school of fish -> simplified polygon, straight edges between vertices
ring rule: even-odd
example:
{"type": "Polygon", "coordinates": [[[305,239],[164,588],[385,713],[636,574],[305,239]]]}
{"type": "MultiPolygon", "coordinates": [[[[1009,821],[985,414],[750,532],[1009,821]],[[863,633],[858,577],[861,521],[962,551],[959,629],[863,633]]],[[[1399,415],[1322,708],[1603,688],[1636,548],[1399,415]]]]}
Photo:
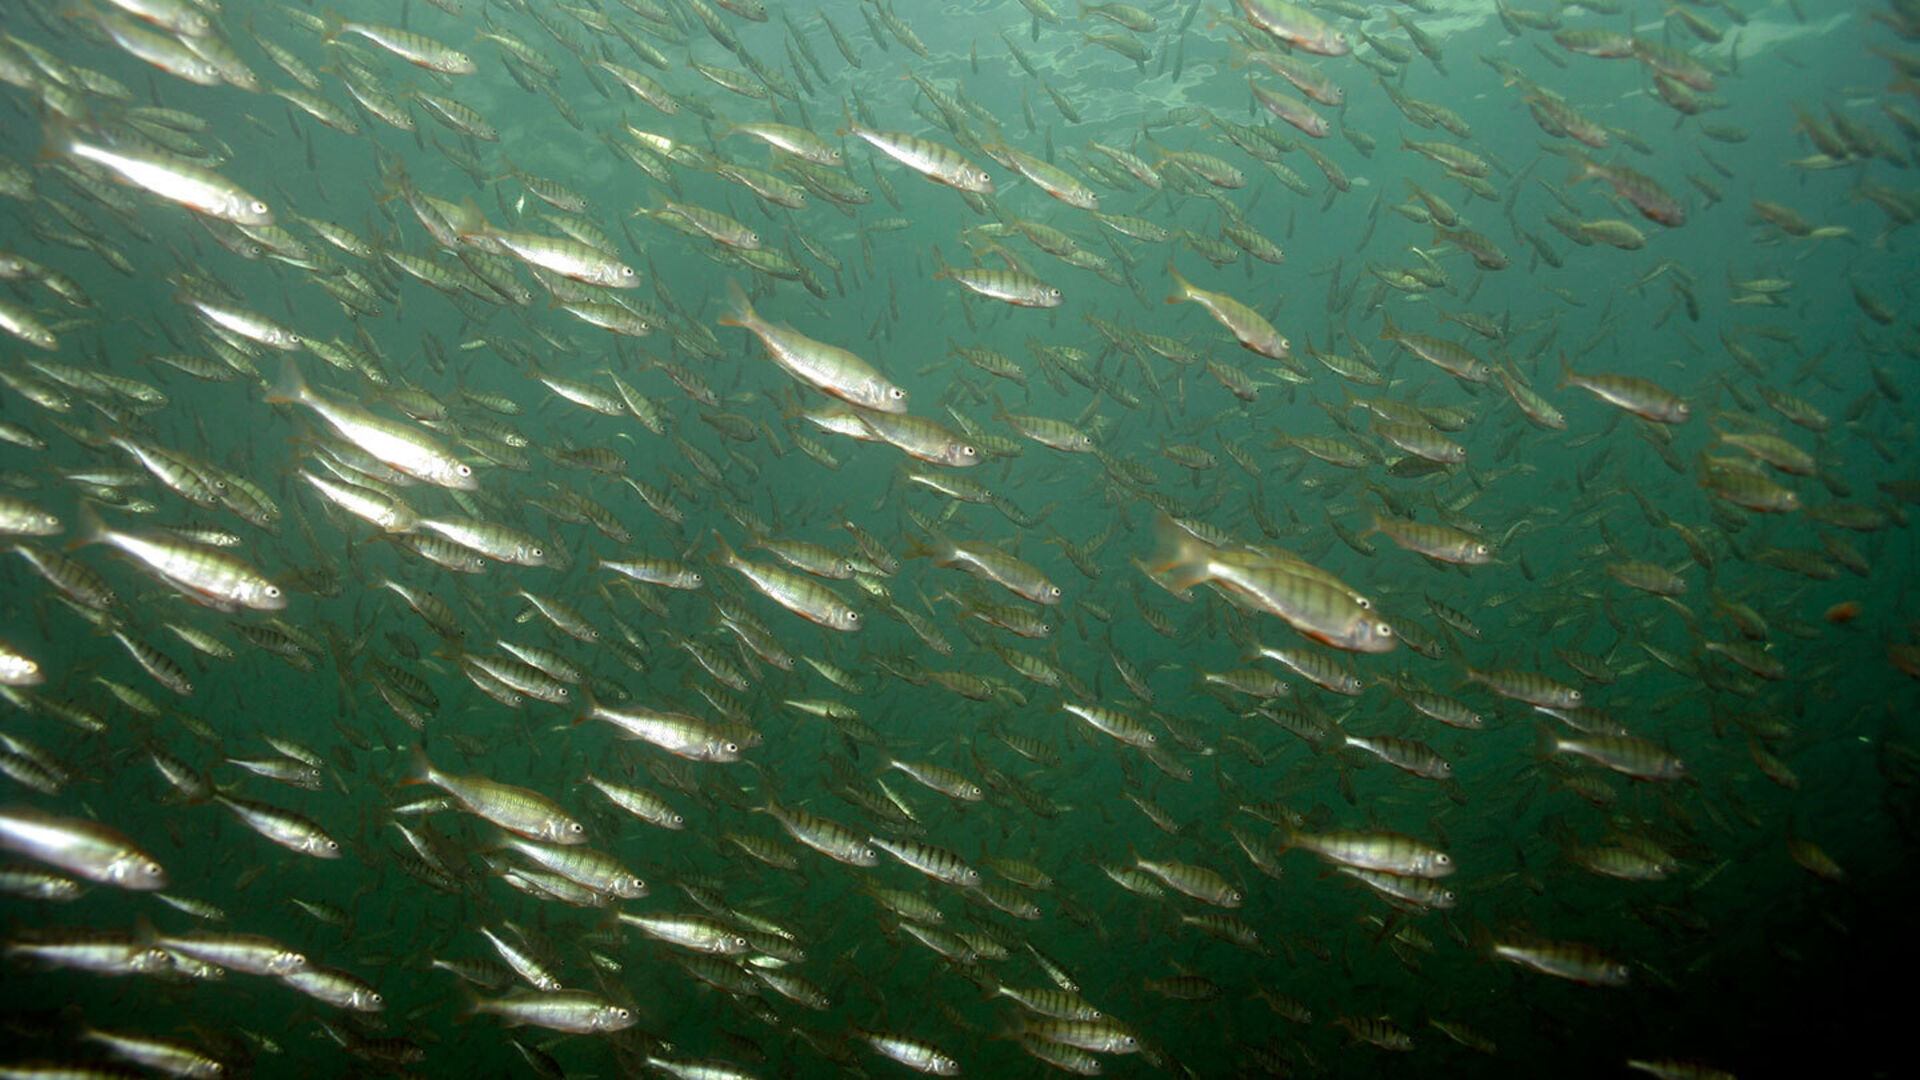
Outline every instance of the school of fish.
{"type": "Polygon", "coordinates": [[[1907,227],[1920,219],[1920,0],[1140,0],[827,0],[19,0],[0,13],[0,546],[0,1078],[404,1076],[1377,1075],[1387,1070],[1714,1080],[1821,1061],[1820,1075],[1891,1074],[1899,1033],[1797,1002],[1869,992],[1832,959],[1913,940],[1882,924],[1917,832],[1919,629],[1912,588],[1920,325],[1907,227]]]}

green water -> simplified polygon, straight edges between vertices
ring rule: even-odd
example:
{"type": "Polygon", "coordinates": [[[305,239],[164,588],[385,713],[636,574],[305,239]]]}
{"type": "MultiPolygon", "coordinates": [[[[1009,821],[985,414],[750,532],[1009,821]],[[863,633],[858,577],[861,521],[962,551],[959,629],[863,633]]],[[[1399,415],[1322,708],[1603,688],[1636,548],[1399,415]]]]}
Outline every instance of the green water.
{"type": "Polygon", "coordinates": [[[1220,4],[1144,3],[1145,73],[1083,33],[1133,33],[1062,9],[1056,26],[1017,3],[895,4],[931,56],[915,56],[862,3],[823,5],[856,54],[853,68],[811,4],[713,18],[804,93],[761,100],[729,93],[687,67],[745,68],[683,5],[339,5],[350,18],[407,26],[473,56],[475,74],[431,74],[346,33],[334,45],[276,4],[225,4],[215,23],[263,85],[292,80],[249,29],[319,70],[320,94],[353,110],[341,76],[349,61],[397,99],[411,86],[477,109],[497,142],[458,135],[412,104],[415,133],[352,110],[361,134],[330,130],[269,94],[193,85],[142,65],[59,5],[7,8],[6,33],[120,82],[132,97],[88,96],[84,113],[31,58],[7,103],[1,151],[32,187],[0,206],[7,249],[68,276],[91,301],[73,306],[31,277],[8,297],[58,333],[51,353],[6,338],[1,416],[47,444],[0,446],[7,492],[60,516],[61,534],[32,541],[58,551],[75,529],[82,492],[71,472],[136,468],[117,433],[260,484],[280,510],[268,529],[195,505],[143,473],[137,487],[94,493],[112,527],[216,526],[239,539],[232,552],[274,579],[287,625],[317,640],[290,662],[243,638],[261,612],[224,615],[183,598],[100,544],[69,553],[106,577],[113,625],[178,662],[194,686],[184,697],[154,680],[22,558],[5,565],[0,640],[41,665],[45,684],[21,691],[0,722],[73,774],[57,794],[10,783],[2,802],[93,820],[121,831],[166,866],[171,894],[219,906],[206,923],[149,895],[97,886],[70,904],[3,898],[6,937],[17,944],[70,930],[262,933],[371,983],[381,1013],[346,1014],[265,977],[102,976],[9,963],[0,1060],[101,1062],[82,1024],[189,1041],[257,1075],[528,1075],[530,1045],[573,1077],[647,1072],[646,1058],[722,1060],[760,1076],[903,1075],[857,1034],[887,1032],[928,1041],[971,1076],[1047,1074],[1021,1049],[1021,1009],[991,990],[1050,985],[1025,941],[1069,973],[1142,1051],[1100,1058],[1106,1075],[1623,1075],[1627,1059],[1686,1059],[1743,1076],[1896,1074],[1901,1008],[1886,988],[1911,966],[1911,239],[1890,209],[1910,204],[1911,96],[1888,87],[1908,47],[1885,19],[1890,8],[1736,0],[1731,11],[1686,5],[1726,32],[1718,46],[1665,23],[1566,7],[1562,29],[1627,30],[1687,51],[1717,72],[1704,111],[1686,118],[1652,96],[1648,65],[1575,55],[1551,31],[1504,29],[1488,3],[1374,4],[1365,24],[1324,13],[1410,49],[1410,19],[1443,55],[1415,54],[1390,80],[1471,126],[1470,138],[1416,125],[1360,62],[1380,53],[1310,59],[1346,90],[1342,109],[1317,106],[1334,134],[1314,141],[1251,107],[1220,4]],[[197,379],[152,358],[192,353],[218,366],[184,274],[310,340],[356,345],[378,379],[288,355],[315,386],[401,418],[401,384],[431,395],[452,416],[433,435],[476,468],[477,492],[419,485],[401,496],[422,516],[464,514],[538,537],[550,564],[455,575],[382,538],[297,478],[329,433],[312,411],[262,400],[285,357],[250,348],[259,378],[197,379]],[[648,337],[622,338],[576,321],[524,267],[505,272],[534,299],[452,298],[395,268],[330,247],[299,219],[330,221],[381,248],[464,265],[439,249],[392,180],[454,205],[468,198],[495,228],[560,234],[511,167],[587,199],[594,225],[639,279],[648,337]],[[1359,656],[1313,645],[1281,621],[1201,586],[1178,598],[1144,575],[1161,513],[1282,551],[1350,583],[1384,619],[1441,646],[1359,656]],[[753,336],[718,325],[730,281],[761,315],[853,352],[907,391],[915,415],[979,442],[994,503],[957,503],[907,478],[942,467],[813,427],[834,400],[782,373],[753,336]],[[395,816],[435,793],[412,785],[409,749],[554,799],[651,895],[587,909],[521,894],[488,868],[514,865],[496,830],[470,813],[395,816]],[[95,196],[62,176],[61,133],[124,135],[130,105],[185,112],[210,165],[309,247],[292,259],[241,258],[190,212],[106,179],[95,196]],[[757,732],[739,764],[690,762],[576,723],[589,687],[515,709],[481,693],[460,652],[498,657],[500,639],[555,650],[611,705],[677,710],[757,732]],[[616,912],[702,910],[683,886],[795,935],[829,1009],[812,1011],[765,988],[731,996],[616,912]],[[659,161],[671,188],[619,154],[631,127],[790,178],[777,154],[720,124],[779,119],[838,146],[869,202],[788,211],[685,159],[659,161]],[[987,858],[1037,865],[1055,881],[1025,894],[1042,911],[1019,921],[886,855],[870,870],[837,864],[790,840],[767,813],[768,795],[878,838],[914,837],[983,868],[987,858]],[[522,930],[566,986],[630,1008],[637,1023],[612,1035],[507,1028],[436,961],[494,960],[480,928],[522,930]],[[1466,669],[1537,672],[1583,689],[1589,705],[1686,763],[1681,782],[1638,781],[1567,756],[1541,759],[1541,727],[1579,736],[1466,678],[1466,669]],[[1018,556],[1065,596],[1043,641],[963,618],[952,594],[1035,607],[924,557],[886,577],[866,563],[844,522],[900,559],[937,529],[1018,556]],[[1281,851],[1289,830],[1392,830],[1446,850],[1450,910],[1400,912],[1306,850],[1281,851]],[[812,626],[711,561],[717,534],[759,564],[750,527],[859,558],[860,580],[825,581],[866,625],[855,634],[812,626]],[[1571,149],[1531,118],[1508,64],[1615,134],[1594,160],[1628,165],[1679,198],[1676,229],[1646,219],[1597,179],[1569,185],[1571,149]],[[1813,454],[1818,476],[1769,473],[1802,509],[1760,515],[1702,487],[1701,453],[1745,458],[1714,433],[1775,433],[1813,454]],[[346,849],[321,861],[280,849],[214,804],[181,800],[152,765],[159,747],[230,793],[304,814],[346,849]],[[1101,868],[1175,859],[1223,874],[1257,950],[1211,937],[1182,920],[1225,910],[1123,891],[1101,868]],[[957,150],[996,178],[980,208],[836,133],[849,117],[957,150]],[[1508,368],[1565,413],[1565,431],[1528,425],[1498,377],[1472,384],[1379,339],[1382,315],[1508,368]],[[1347,395],[1472,415],[1445,434],[1469,463],[1418,475],[1347,395]],[[1177,232],[1167,242],[1124,239],[988,157],[996,138],[1086,179],[1103,209],[1177,232]],[[957,965],[914,941],[871,889],[911,890],[1011,954],[957,965]],[[1241,348],[1197,305],[1164,303],[1176,269],[1255,308],[1292,341],[1286,366],[1241,348]],[[811,280],[759,273],[719,245],[638,213],[668,200],[732,215],[811,280]],[[1597,987],[1521,970],[1491,956],[1493,942],[1574,941],[1625,964],[1630,985],[1597,987]],[[1476,528],[1495,558],[1469,570],[1399,549],[1384,534],[1347,544],[1379,513],[1476,528]],[[1691,419],[1667,427],[1557,385],[1563,355],[1579,371],[1647,378],[1688,401],[1691,419]],[[1087,146],[1205,152],[1245,173],[1239,188],[1180,172],[1157,193],[1087,146]],[[611,393],[610,369],[668,416],[669,434],[580,407],[529,376],[525,362],[611,393]],[[1065,301],[1051,310],[968,296],[939,261],[1001,268],[1006,250],[1065,301]],[[65,388],[65,413],[27,392],[59,381],[38,360],[141,379],[170,400],[135,410],[111,393],[65,388]],[[1627,837],[1677,861],[1663,881],[1623,882],[1579,868],[1577,847],[1627,837]],[[1350,182],[1336,189],[1297,149],[1274,155],[1304,195],[1235,144],[1209,115],[1313,144],[1350,182]],[[1512,264],[1484,271],[1421,220],[1408,180],[1444,199],[1512,264]],[[1351,698],[1247,656],[1256,643],[1334,656],[1367,683],[1351,698]],[[1436,782],[1327,742],[1347,732],[1426,743],[1452,766],[1436,782]],[[1324,725],[1318,741],[1256,713],[1259,702],[1201,679],[1260,666],[1294,695],[1271,705],[1324,725]],[[1742,640],[1716,596],[1751,606],[1784,678],[1763,679],[1704,648],[1742,640]],[[299,791],[224,762],[274,753],[263,734],[317,751],[325,780],[299,791]],[[676,559],[699,569],[701,589],[639,596],[596,559],[676,559]],[[1212,267],[1178,231],[1219,243],[1229,207],[1286,253],[1273,265],[1243,255],[1212,267]],[[996,421],[995,397],[1011,412],[1073,422],[1108,456],[1059,453],[996,421]],[[666,798],[687,826],[672,831],[616,810],[583,781],[615,777],[666,798]],[[790,672],[756,658],[716,617],[716,593],[755,617],[796,661],[790,672]],[[1156,735],[1155,760],[1063,711],[1063,702],[1125,709],[1156,735]],[[1809,164],[1796,108],[1829,133],[1853,124],[1886,148],[1809,164]],[[1400,141],[1444,141],[1491,163],[1491,200],[1400,141]],[[1462,731],[1417,715],[1389,678],[1458,698],[1487,719],[1462,731]],[[1644,233],[1644,248],[1579,247],[1547,221],[1621,219],[1644,233]],[[601,447],[684,518],[653,512],[620,477],[562,463],[550,452],[601,447]],[[988,789],[976,804],[919,786],[888,761],[937,762],[988,789]],[[392,578],[452,604],[464,634],[443,639],[380,581],[392,578]],[[1687,592],[1669,599],[1625,587],[1606,566],[1646,560],[1678,573],[1687,592]],[[619,88],[598,57],[653,77],[683,102],[665,116],[619,88]],[[1376,452],[1365,469],[1317,462],[1282,437],[1337,437],[1376,452]],[[423,877],[393,823],[432,830],[458,876],[423,877]],[[1041,222],[1068,233],[1106,272],[1065,265],[1014,223],[1041,222]],[[528,589],[576,608],[600,644],[562,635],[517,594],[528,589]],[[1385,1017],[1412,1038],[1411,1053],[1356,1041],[1339,1022],[1385,1017]],[[430,691],[423,732],[384,704],[375,681],[430,691]],[[784,704],[832,698],[853,707],[878,742],[784,704]],[[1343,381],[1307,347],[1366,358],[1391,381],[1343,381]],[[316,284],[349,267],[379,312],[349,310],[316,284]],[[703,642],[751,680],[724,689],[680,643],[703,642]],[[993,349],[1023,369],[1025,384],[994,378],[953,351],[993,349]],[[564,519],[566,493],[590,498],[630,535],[564,519]],[[1761,392],[1792,395],[1826,418],[1824,431],[1793,423],[1761,392]],[[1812,231],[1795,237],[1754,215],[1755,201],[1790,207],[1812,231]],[[552,63],[510,72],[490,25],[552,63]],[[1148,981],[1202,976],[1218,996],[1173,1000],[1148,981]],[[199,657],[166,623],[199,628],[238,653],[199,657]],[[526,438],[518,468],[475,423],[505,424],[526,438]],[[1081,117],[1071,122],[1016,61],[1004,33],[1081,117]],[[1809,840],[1845,870],[1831,882],[1789,853],[1809,840]],[[905,75],[964,101],[958,131],[905,75]],[[775,844],[795,870],[756,862],[730,835],[775,844]],[[995,683],[985,701],[926,674],[963,672],[995,683]],[[1137,333],[1183,340],[1201,362],[1177,364],[1137,333]],[[1062,672],[1064,686],[1022,676],[1010,649],[1062,672]],[[890,606],[924,617],[952,648],[936,652],[890,606]],[[1459,1046],[1427,1021],[1465,1025],[1498,1049],[1459,1046]],[[655,361],[681,366],[717,400],[704,406],[655,361]],[[1829,577],[1782,569],[1780,551],[1812,553],[1829,577]],[[1567,650],[1605,658],[1610,680],[1583,679],[1567,650]],[[999,734],[1043,742],[1058,760],[1026,761],[999,734]],[[1242,853],[1226,825],[1277,861],[1270,878],[1242,853]],[[1206,365],[1244,374],[1258,393],[1239,400],[1206,365]],[[460,392],[509,398],[523,411],[497,417],[460,392]],[[1192,472],[1165,455],[1196,444],[1215,459],[1192,472]],[[82,732],[57,716],[63,702],[106,721],[82,732]],[[1386,284],[1396,270],[1438,275],[1418,292],[1386,284]],[[621,34],[663,50],[670,70],[651,68],[621,34]],[[1286,1020],[1262,997],[1285,994],[1312,1011],[1286,1020]],[[1125,796],[1150,802],[1180,826],[1165,833],[1125,796]],[[1463,614],[1478,636],[1447,626],[1428,601],[1463,614]],[[1478,315],[1498,341],[1435,315],[1478,315]],[[333,907],[346,925],[324,924],[294,899],[333,907]],[[1518,230],[1538,235],[1562,264],[1542,263],[1518,230]],[[1615,800],[1601,807],[1573,789],[1600,783],[1615,800]],[[1790,768],[1796,787],[1767,777],[1764,759],[1790,768]],[[837,467],[802,452],[798,438],[825,448],[837,467]]]}

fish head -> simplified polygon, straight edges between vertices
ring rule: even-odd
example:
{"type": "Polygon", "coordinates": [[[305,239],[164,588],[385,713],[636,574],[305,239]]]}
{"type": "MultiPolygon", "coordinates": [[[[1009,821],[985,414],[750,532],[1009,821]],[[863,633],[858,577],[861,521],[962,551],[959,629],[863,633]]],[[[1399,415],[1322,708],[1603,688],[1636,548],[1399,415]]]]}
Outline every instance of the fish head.
{"type": "Polygon", "coordinates": [[[1356,623],[1353,629],[1339,645],[1351,651],[1367,653],[1382,653],[1391,651],[1396,647],[1398,639],[1390,624],[1382,620],[1370,620],[1362,619],[1356,623]]]}
{"type": "Polygon", "coordinates": [[[267,963],[268,974],[282,975],[305,970],[308,965],[308,958],[303,954],[290,950],[282,950],[274,954],[267,963]]]}
{"type": "Polygon", "coordinates": [[[956,467],[965,467],[979,464],[981,459],[978,449],[967,443],[951,442],[946,445],[941,455],[942,463],[956,467]]]}
{"type": "Polygon", "coordinates": [[[150,973],[167,971],[174,966],[174,956],[158,945],[137,950],[128,957],[126,964],[128,970],[140,973],[150,973]]]}
{"type": "Polygon", "coordinates": [[[598,1031],[616,1031],[631,1027],[636,1021],[632,1011],[624,1007],[616,1005],[607,1005],[598,1010],[593,1016],[590,1022],[591,1029],[598,1031]]]}
{"type": "Polygon", "coordinates": [[[244,605],[255,610],[282,610],[287,607],[288,601],[282,589],[270,583],[261,583],[246,588],[240,598],[244,605]]]}
{"type": "Polygon", "coordinates": [[[882,413],[905,414],[909,407],[909,395],[907,391],[883,379],[876,378],[869,381],[861,388],[857,404],[882,413]]]}
{"type": "Polygon", "coordinates": [[[159,863],[143,854],[134,853],[116,860],[106,868],[103,878],[118,887],[146,891],[162,889],[168,886],[167,875],[159,863]]]}

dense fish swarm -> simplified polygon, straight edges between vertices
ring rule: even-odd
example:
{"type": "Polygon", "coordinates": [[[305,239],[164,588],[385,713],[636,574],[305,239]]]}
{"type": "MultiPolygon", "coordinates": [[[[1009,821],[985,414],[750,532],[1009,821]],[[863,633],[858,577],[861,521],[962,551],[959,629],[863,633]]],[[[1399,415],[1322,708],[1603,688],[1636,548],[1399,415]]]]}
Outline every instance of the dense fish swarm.
{"type": "Polygon", "coordinates": [[[1905,228],[1920,217],[1920,0],[1372,0],[1146,0],[1124,3],[711,0],[13,0],[0,11],[0,528],[6,552],[0,643],[0,1077],[357,1075],[731,1078],[865,1075],[1566,1076],[1899,1075],[1911,949],[1920,626],[1914,611],[1916,280],[1905,228]]]}

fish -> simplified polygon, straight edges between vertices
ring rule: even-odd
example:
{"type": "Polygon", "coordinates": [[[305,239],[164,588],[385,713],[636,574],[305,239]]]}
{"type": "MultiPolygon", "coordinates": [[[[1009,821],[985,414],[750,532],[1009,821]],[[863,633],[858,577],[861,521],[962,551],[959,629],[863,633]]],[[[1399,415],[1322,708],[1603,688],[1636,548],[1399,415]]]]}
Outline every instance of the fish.
{"type": "Polygon", "coordinates": [[[199,604],[222,612],[285,610],[289,600],[277,584],[242,559],[218,547],[193,543],[165,533],[128,532],[108,526],[91,505],[82,503],[74,545],[103,544],[120,553],[160,581],[199,604]]]}
{"type": "Polygon", "coordinates": [[[0,808],[0,848],[32,858],[90,881],[136,891],[153,891],[168,888],[169,878],[161,864],[121,831],[91,821],[60,816],[27,806],[13,805],[0,808]]]}
{"type": "Polygon", "coordinates": [[[733,310],[719,320],[722,325],[743,327],[761,340],[770,359],[799,381],[850,403],[879,412],[896,414],[908,412],[909,400],[907,392],[881,375],[879,371],[849,351],[806,337],[786,326],[770,324],[760,318],[737,283],[729,281],[729,297],[733,310]]]}
{"type": "Polygon", "coordinates": [[[1286,360],[1291,354],[1291,343],[1259,314],[1231,296],[1194,287],[1169,266],[1169,274],[1174,281],[1173,291],[1167,299],[1167,303],[1194,302],[1200,304],[1217,321],[1230,332],[1245,349],[1275,360],[1286,360]]]}
{"type": "MultiPolygon", "coordinates": [[[[1897,722],[1920,665],[1905,607],[1914,505],[1910,244],[1920,8],[1890,0],[1847,20],[1808,3],[1684,5],[1636,28],[1621,0],[997,4],[625,0],[617,4],[256,4],[99,0],[27,7],[0,32],[0,96],[24,122],[0,169],[11,228],[0,248],[0,550],[0,703],[0,892],[12,999],[61,1002],[72,1022],[15,1025],[21,1074],[444,1073],[496,1048],[538,1076],[643,1072],[694,1080],[834,1072],[1119,1074],[1131,1063],[1194,1076],[1376,1072],[1375,1051],[1417,1071],[1471,1051],[1550,1071],[1559,1045],[1601,1048],[1592,1066],[1703,1080],[1734,1068],[1723,1016],[1771,1016],[1770,998],[1831,994],[1832,889],[1883,908],[1920,753],[1897,722]],[[1612,1050],[1626,1010],[1654,983],[1669,1043],[1612,1050]],[[1504,1019],[1539,993],[1593,995],[1538,1038],[1504,1019]],[[1773,944],[1772,965],[1738,965],[1729,925],[1773,944]],[[98,893],[153,891],[120,915],[98,893]]],[[[1888,1071],[1870,1030],[1814,1008],[1794,1017],[1829,1072],[1888,1071]]]]}
{"type": "Polygon", "coordinates": [[[502,783],[483,776],[450,774],[433,767],[423,747],[415,746],[412,756],[413,773],[410,782],[439,787],[470,813],[518,835],[561,845],[584,844],[587,840],[585,827],[545,796],[525,788],[502,783]]]}

